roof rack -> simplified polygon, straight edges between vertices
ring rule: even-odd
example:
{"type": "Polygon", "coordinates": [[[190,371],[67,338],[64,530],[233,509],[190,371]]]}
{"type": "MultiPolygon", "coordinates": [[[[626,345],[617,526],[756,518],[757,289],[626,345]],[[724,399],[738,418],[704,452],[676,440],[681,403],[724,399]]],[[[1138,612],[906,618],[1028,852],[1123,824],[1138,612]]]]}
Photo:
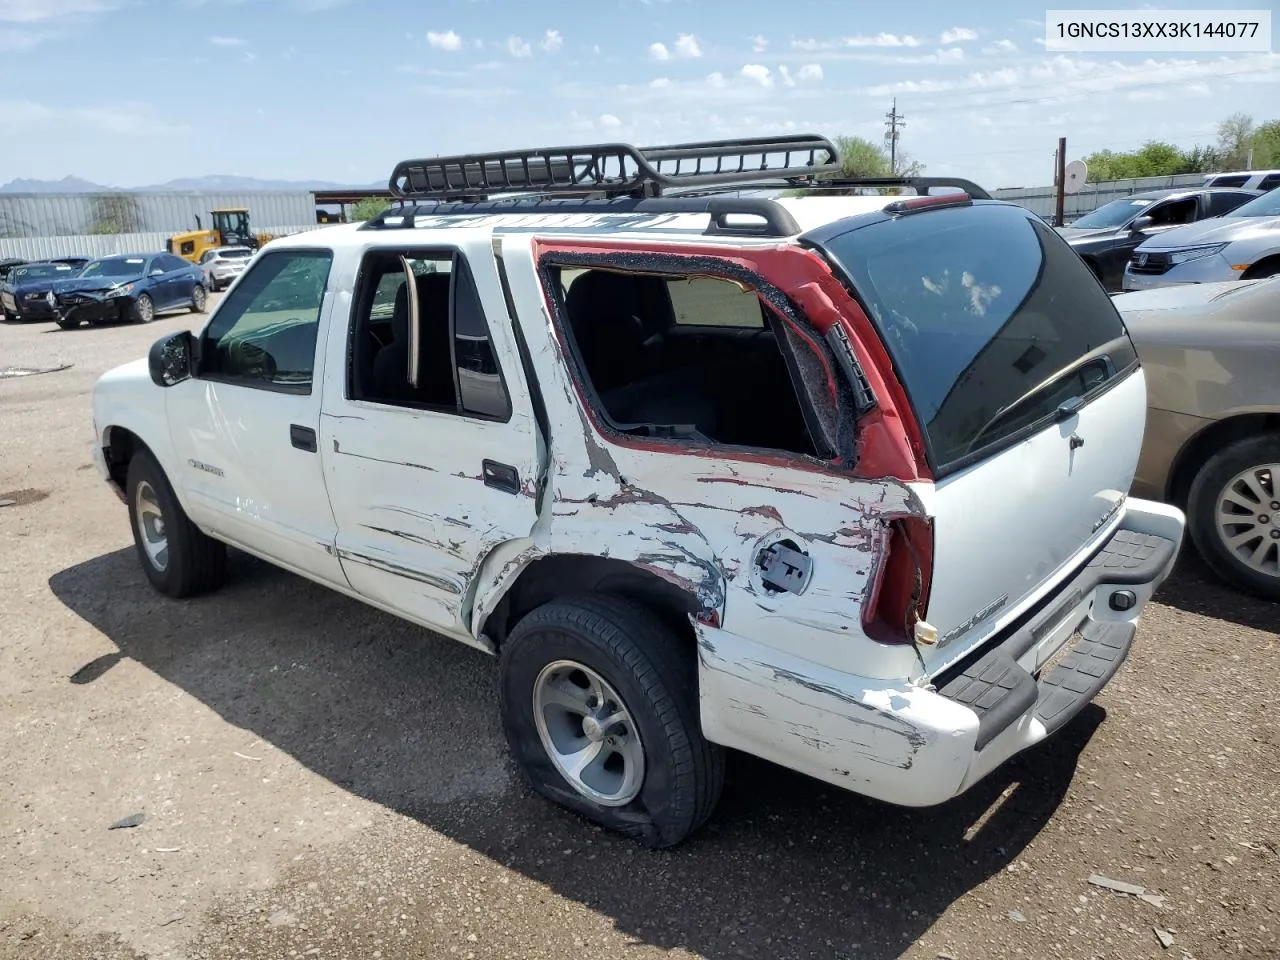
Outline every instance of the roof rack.
{"type": "Polygon", "coordinates": [[[640,148],[624,143],[569,146],[405,160],[396,165],[388,185],[395,198],[419,200],[486,200],[490,194],[587,194],[608,197],[656,197],[665,189],[746,184],[767,180],[802,182],[819,174],[839,172],[839,154],[829,139],[816,135],[788,136],[710,141],[640,148]]]}

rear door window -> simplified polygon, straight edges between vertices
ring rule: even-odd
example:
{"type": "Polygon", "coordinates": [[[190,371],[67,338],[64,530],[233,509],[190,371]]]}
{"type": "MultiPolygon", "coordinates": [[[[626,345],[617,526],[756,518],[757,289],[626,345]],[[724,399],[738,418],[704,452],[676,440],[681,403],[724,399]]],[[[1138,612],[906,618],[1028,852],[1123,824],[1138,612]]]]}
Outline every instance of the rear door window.
{"type": "Polygon", "coordinates": [[[958,469],[1049,423],[1059,405],[1078,397],[1082,404],[1136,366],[1137,355],[1114,305],[1083,262],[1053,229],[1031,214],[1010,205],[980,203],[970,207],[934,210],[868,224],[840,233],[829,227],[810,236],[841,268],[881,334],[927,438],[934,470],[941,473],[958,469]]]}

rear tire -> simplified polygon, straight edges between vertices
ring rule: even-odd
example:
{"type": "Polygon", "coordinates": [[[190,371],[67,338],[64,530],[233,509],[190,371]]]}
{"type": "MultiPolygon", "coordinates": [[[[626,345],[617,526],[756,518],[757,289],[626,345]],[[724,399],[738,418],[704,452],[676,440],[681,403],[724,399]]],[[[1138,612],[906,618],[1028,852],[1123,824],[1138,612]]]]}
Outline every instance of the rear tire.
{"type": "Polygon", "coordinates": [[[127,473],[126,492],[135,546],[143,570],[151,584],[160,592],[174,598],[184,598],[215,589],[225,578],[226,545],[205,535],[187,517],[162,469],[148,451],[140,450],[130,460],[127,473]]]}
{"type": "Polygon", "coordinates": [[[724,750],[703,738],[699,721],[695,652],[647,607],[623,597],[592,594],[549,602],[526,615],[515,627],[501,650],[499,686],[504,732],[521,773],[535,791],[601,825],[657,848],[678,844],[707,820],[719,798],[724,776],[724,750]],[[572,752],[595,743],[599,751],[577,776],[570,773],[572,752]],[[566,690],[575,704],[580,694],[588,710],[562,707],[566,690]],[[595,715],[625,718],[600,726],[595,715]],[[632,760],[638,756],[639,781],[632,777],[632,760]],[[596,689],[603,693],[602,702],[589,699],[596,689]]]}
{"type": "Polygon", "coordinates": [[[1207,565],[1223,580],[1246,592],[1267,600],[1280,600],[1280,437],[1274,434],[1237,440],[1214,453],[1197,473],[1190,487],[1187,513],[1190,536],[1207,565]]]}

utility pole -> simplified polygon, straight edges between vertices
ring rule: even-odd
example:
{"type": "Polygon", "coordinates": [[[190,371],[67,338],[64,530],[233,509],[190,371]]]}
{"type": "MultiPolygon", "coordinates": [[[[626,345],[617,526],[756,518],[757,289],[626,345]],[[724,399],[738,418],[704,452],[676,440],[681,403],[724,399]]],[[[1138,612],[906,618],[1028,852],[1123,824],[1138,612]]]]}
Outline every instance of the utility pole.
{"type": "Polygon", "coordinates": [[[1055,178],[1056,190],[1056,208],[1055,225],[1059,227],[1064,226],[1065,190],[1065,167],[1066,137],[1060,137],[1058,143],[1055,178]]]}
{"type": "Polygon", "coordinates": [[[888,129],[885,138],[889,145],[890,152],[891,174],[896,176],[896,145],[898,140],[900,127],[905,127],[905,118],[896,111],[896,96],[893,100],[891,111],[885,115],[886,119],[885,125],[888,129]]]}

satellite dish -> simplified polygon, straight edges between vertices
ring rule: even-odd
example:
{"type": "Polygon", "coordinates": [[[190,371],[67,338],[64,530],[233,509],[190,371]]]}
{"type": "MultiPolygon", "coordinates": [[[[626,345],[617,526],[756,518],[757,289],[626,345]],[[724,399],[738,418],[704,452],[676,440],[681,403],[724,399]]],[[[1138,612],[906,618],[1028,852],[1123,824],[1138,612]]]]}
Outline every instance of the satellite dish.
{"type": "Polygon", "coordinates": [[[1087,176],[1087,166],[1085,162],[1080,160],[1075,160],[1065,165],[1064,171],[1064,194],[1076,194],[1086,182],[1087,176]]]}

